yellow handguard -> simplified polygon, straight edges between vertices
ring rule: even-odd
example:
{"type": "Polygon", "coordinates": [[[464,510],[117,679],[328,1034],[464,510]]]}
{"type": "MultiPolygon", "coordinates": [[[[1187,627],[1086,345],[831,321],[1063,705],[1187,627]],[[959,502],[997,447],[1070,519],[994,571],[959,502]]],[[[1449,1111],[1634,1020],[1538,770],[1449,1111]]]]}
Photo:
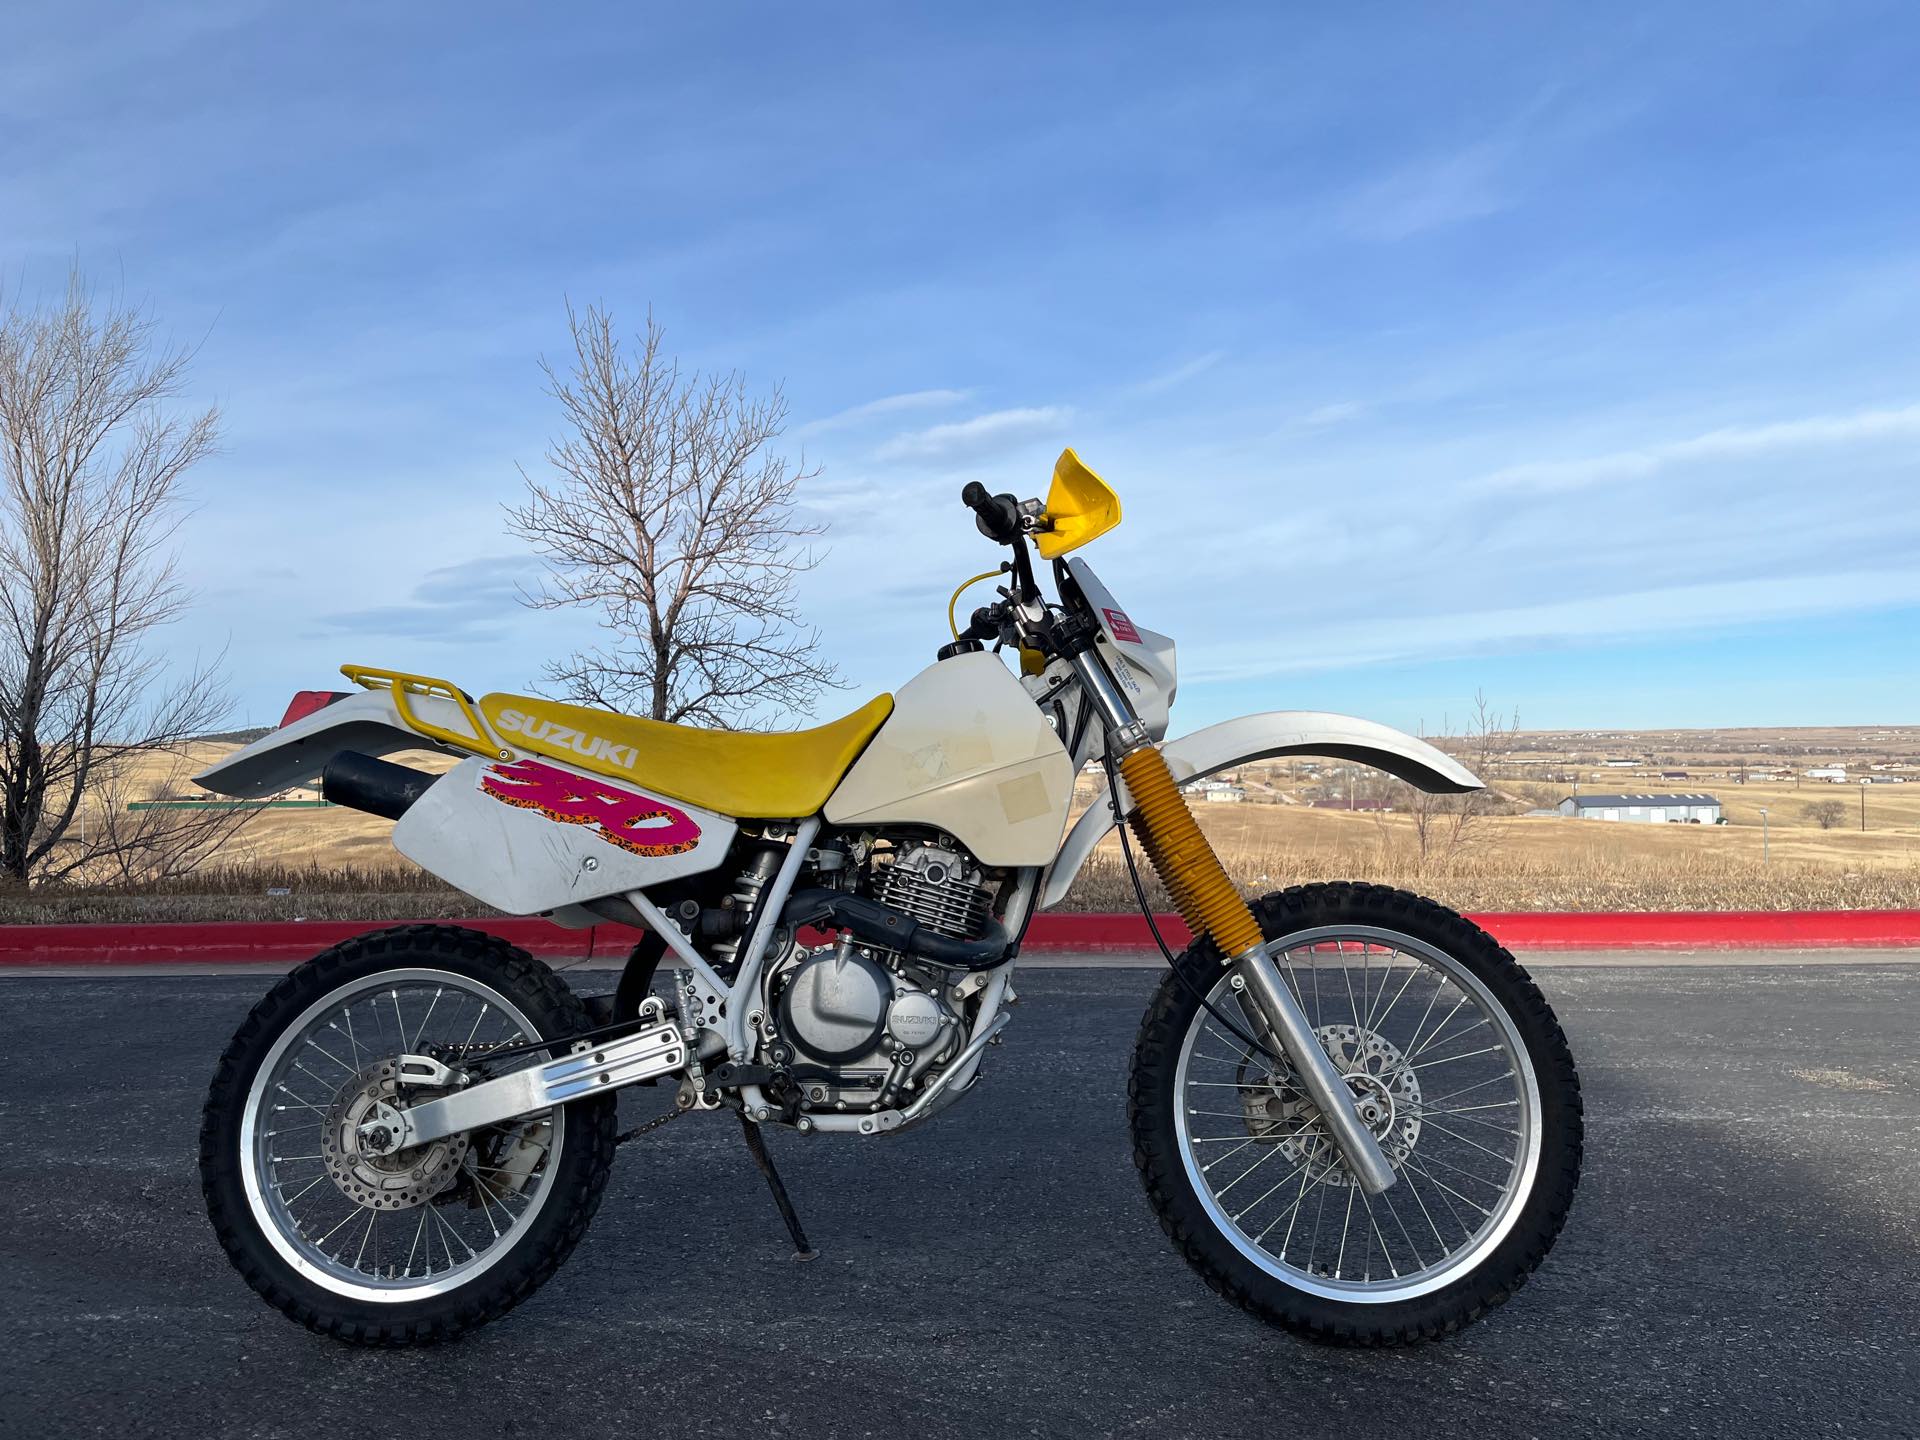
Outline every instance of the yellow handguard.
{"type": "Polygon", "coordinates": [[[1128,822],[1193,935],[1210,934],[1225,957],[1239,956],[1265,939],[1253,915],[1224,870],[1178,788],[1161,752],[1151,744],[1137,747],[1119,759],[1118,767],[1136,806],[1128,822]]]}

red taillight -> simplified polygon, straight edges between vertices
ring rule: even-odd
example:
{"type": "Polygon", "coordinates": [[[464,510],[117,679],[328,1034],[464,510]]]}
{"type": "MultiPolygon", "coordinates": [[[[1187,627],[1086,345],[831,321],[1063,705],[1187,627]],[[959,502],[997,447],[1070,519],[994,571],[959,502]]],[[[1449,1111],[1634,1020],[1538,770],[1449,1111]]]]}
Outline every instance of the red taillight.
{"type": "Polygon", "coordinates": [[[290,702],[277,728],[284,728],[340,700],[348,698],[349,692],[300,691],[296,693],[290,702]]]}

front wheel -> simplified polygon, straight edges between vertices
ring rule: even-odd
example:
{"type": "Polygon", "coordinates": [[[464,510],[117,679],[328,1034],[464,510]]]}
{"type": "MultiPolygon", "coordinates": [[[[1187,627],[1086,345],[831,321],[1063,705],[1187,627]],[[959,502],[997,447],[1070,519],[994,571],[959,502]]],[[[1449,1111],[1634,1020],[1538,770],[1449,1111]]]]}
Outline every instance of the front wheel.
{"type": "Polygon", "coordinates": [[[209,1214],[223,1247],[247,1283],[275,1307],[314,1330],[354,1343],[398,1345],[445,1339],[506,1312],[549,1277],[581,1237],[599,1201],[613,1156],[616,1096],[606,1095],[387,1154],[361,1146],[358,1129],[377,1107],[429,1099],[436,1093],[399,1083],[396,1061],[401,1054],[427,1054],[461,1067],[506,1050],[495,1064],[512,1070],[552,1058],[529,1043],[579,1033],[591,1025],[580,1001],[550,969],[493,936],[450,926],[412,926],[377,932],[339,944],[289,973],[251,1012],[219,1063],[202,1118],[200,1165],[209,1214]]]}
{"type": "Polygon", "coordinates": [[[1212,942],[1196,943],[1160,985],[1136,1041],[1129,1105],[1136,1164],[1164,1230],[1211,1287],[1264,1319],[1316,1339],[1351,1344],[1398,1344],[1448,1334],[1510,1297],[1541,1262],[1565,1221],[1577,1183],[1582,1151],[1582,1108],[1577,1074],[1562,1030],[1529,976],[1493,938],[1457,914],[1411,894],[1371,885],[1321,883],[1271,894],[1251,906],[1279,968],[1396,1171],[1396,1184],[1372,1197],[1356,1183],[1290,1067],[1238,1038],[1265,1033],[1212,942]],[[1233,1024],[1227,1026],[1201,1006],[1196,991],[1233,1024]]]}

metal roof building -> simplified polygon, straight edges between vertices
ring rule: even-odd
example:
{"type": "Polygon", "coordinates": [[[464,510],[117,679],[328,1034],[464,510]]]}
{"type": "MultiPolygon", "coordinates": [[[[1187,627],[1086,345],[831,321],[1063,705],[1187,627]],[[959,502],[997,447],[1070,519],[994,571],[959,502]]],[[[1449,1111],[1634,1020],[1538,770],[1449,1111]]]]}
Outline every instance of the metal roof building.
{"type": "Polygon", "coordinates": [[[1722,819],[1721,802],[1710,794],[1691,793],[1687,794],[1604,794],[1572,796],[1559,803],[1558,814],[1577,818],[1644,823],[1688,823],[1715,824],[1722,819]]]}

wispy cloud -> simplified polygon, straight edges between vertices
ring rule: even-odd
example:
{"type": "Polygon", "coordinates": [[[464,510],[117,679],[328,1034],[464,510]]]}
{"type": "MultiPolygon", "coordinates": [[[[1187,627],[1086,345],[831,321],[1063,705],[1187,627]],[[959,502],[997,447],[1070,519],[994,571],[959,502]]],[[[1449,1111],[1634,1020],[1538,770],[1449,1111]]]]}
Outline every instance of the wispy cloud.
{"type": "Polygon", "coordinates": [[[1341,221],[1348,230],[1364,239],[1391,242],[1497,213],[1513,203],[1501,177],[1512,147],[1500,141],[1487,141],[1401,167],[1359,187],[1339,210],[1341,221]]]}
{"type": "Polygon", "coordinates": [[[970,391],[955,389],[929,389],[882,397],[800,425],[793,432],[796,437],[854,426],[869,420],[914,411],[946,408],[963,403],[969,398],[970,391]]]}
{"type": "Polygon", "coordinates": [[[1527,463],[1506,467],[1479,478],[1474,487],[1484,491],[1554,493],[1644,479],[1676,464],[1767,455],[1791,450],[1849,445],[1920,435],[1920,404],[1902,408],[1867,410],[1758,425],[1723,427],[1684,439],[1584,457],[1527,463]]]}
{"type": "Polygon", "coordinates": [[[1665,586],[1509,607],[1394,616],[1313,627],[1312,634],[1280,658],[1269,647],[1232,640],[1199,647],[1182,680],[1203,683],[1309,671],[1433,659],[1690,632],[1709,632],[1724,626],[1920,604],[1920,576],[1909,570],[1830,571],[1798,576],[1665,586]]]}
{"type": "Polygon", "coordinates": [[[877,449],[876,458],[881,461],[931,463],[982,459],[1057,434],[1073,413],[1063,406],[1007,409],[896,436],[877,449]]]}
{"type": "Polygon", "coordinates": [[[1175,388],[1212,369],[1227,357],[1224,350],[1213,350],[1188,360],[1131,386],[1133,392],[1143,394],[1157,393],[1175,388]]]}
{"type": "Polygon", "coordinates": [[[1283,428],[1293,431],[1309,431],[1327,428],[1353,420],[1366,413],[1367,408],[1363,403],[1355,401],[1340,401],[1323,404],[1290,419],[1283,428]]]}
{"type": "Polygon", "coordinates": [[[489,643],[502,637],[510,620],[518,613],[521,588],[536,578],[540,564],[532,555],[482,557],[429,571],[421,578],[405,601],[318,616],[321,634],[350,633],[362,636],[416,638],[459,644],[489,643]]]}

